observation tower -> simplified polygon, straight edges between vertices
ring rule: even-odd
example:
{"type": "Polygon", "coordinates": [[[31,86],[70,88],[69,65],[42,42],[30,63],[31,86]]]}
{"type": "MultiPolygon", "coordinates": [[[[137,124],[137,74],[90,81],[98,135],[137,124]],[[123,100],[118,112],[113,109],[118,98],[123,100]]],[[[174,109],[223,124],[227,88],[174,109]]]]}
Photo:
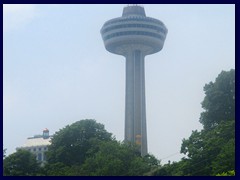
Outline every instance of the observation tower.
{"type": "Polygon", "coordinates": [[[126,59],[126,81],[125,104],[125,141],[131,142],[139,145],[140,150],[142,157],[148,153],[147,146],[147,135],[146,116],[145,93],[145,89],[144,60],[145,56],[159,52],[163,47],[166,36],[168,31],[165,25],[159,20],[146,16],[144,8],[138,5],[127,5],[123,10],[122,17],[112,19],[104,23],[103,27],[101,29],[101,34],[106,50],[112,53],[124,56],[126,59]]]}

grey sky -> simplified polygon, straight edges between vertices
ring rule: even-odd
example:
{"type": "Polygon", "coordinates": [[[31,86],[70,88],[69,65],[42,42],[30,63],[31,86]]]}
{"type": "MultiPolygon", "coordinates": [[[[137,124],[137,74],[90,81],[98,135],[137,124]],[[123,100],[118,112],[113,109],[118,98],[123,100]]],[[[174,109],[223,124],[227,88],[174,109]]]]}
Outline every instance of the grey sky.
{"type": "MultiPolygon", "coordinates": [[[[108,131],[113,133],[118,140],[123,140],[124,132],[125,68],[125,61],[123,57],[112,54],[105,50],[100,34],[100,30],[104,22],[112,18],[121,16],[124,5],[80,5],[4,5],[3,61],[3,142],[8,154],[14,152],[16,147],[20,146],[24,143],[26,138],[35,134],[41,134],[44,128],[48,128],[52,134],[67,125],[82,119],[96,119],[98,123],[103,123],[108,131]]],[[[235,5],[178,5],[144,4],[146,15],[161,20],[168,27],[168,33],[164,47],[161,52],[145,57],[147,127],[149,152],[153,154],[165,164],[167,160],[176,161],[183,156],[179,154],[182,138],[188,138],[192,130],[203,128],[199,122],[200,114],[203,110],[200,104],[204,97],[203,86],[207,83],[214,80],[221,71],[235,68],[235,5]]]]}

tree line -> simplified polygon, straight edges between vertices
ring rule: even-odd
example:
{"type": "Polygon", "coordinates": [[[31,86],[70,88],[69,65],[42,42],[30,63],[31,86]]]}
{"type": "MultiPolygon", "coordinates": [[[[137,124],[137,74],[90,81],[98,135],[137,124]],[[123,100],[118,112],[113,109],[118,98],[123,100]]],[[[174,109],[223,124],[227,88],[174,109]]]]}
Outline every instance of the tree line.
{"type": "Polygon", "coordinates": [[[61,129],[53,135],[50,145],[46,154],[47,162],[43,167],[36,159],[35,155],[26,150],[20,150],[8,156],[5,156],[5,149],[3,153],[3,175],[8,176],[217,176],[230,176],[235,175],[235,70],[223,71],[218,75],[215,81],[204,85],[205,97],[202,103],[203,111],[200,116],[200,122],[203,126],[202,131],[194,130],[188,139],[183,138],[180,152],[187,156],[176,162],[170,162],[162,166],[160,162],[154,155],[149,154],[143,157],[138,150],[138,146],[130,143],[117,141],[112,134],[106,131],[103,124],[97,123],[95,120],[89,119],[78,121],[61,129]]]}
{"type": "Polygon", "coordinates": [[[162,168],[155,172],[155,175],[179,176],[192,176],[233,175],[235,172],[235,70],[223,71],[218,75],[215,81],[204,85],[205,97],[202,103],[202,107],[204,110],[200,116],[200,123],[204,126],[201,131],[194,130],[188,139],[183,138],[180,152],[186,155],[186,158],[182,158],[180,162],[175,162],[164,165],[162,168]]]}

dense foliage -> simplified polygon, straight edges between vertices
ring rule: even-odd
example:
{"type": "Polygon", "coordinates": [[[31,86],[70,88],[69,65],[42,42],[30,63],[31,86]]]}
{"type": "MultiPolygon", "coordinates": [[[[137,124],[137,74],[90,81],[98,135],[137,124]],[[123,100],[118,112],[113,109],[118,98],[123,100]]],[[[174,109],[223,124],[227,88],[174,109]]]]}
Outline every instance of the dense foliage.
{"type": "Polygon", "coordinates": [[[79,173],[83,175],[104,176],[123,176],[136,175],[134,176],[142,175],[146,172],[147,172],[155,165],[157,160],[153,157],[149,155],[144,158],[141,157],[137,147],[128,144],[120,143],[116,141],[106,143],[102,143],[98,152],[93,156],[88,158],[83,165],[81,169],[81,173],[79,173]],[[153,159],[156,161],[151,161],[151,159],[153,159]]]}
{"type": "Polygon", "coordinates": [[[94,120],[82,120],[76,122],[71,125],[69,125],[55,133],[52,139],[52,143],[49,147],[49,150],[47,154],[47,158],[49,163],[62,163],[66,165],[81,165],[85,160],[88,156],[92,156],[97,150],[99,142],[103,142],[112,141],[112,134],[107,132],[102,124],[98,123],[94,120]]]}
{"type": "Polygon", "coordinates": [[[141,157],[137,147],[130,144],[121,143],[112,138],[112,135],[105,130],[103,125],[98,123],[94,120],[82,120],[62,129],[53,136],[52,143],[49,147],[49,152],[47,153],[48,163],[44,168],[45,175],[68,175],[95,176],[110,175],[114,176],[119,175],[141,175],[151,169],[158,161],[152,155],[145,158],[141,157]]]}
{"type": "Polygon", "coordinates": [[[235,70],[231,70],[227,72],[223,71],[221,72],[214,82],[205,85],[204,90],[206,95],[202,103],[202,106],[205,111],[201,114],[200,121],[203,125],[203,130],[199,131],[192,131],[192,133],[188,139],[183,139],[181,148],[181,152],[188,156],[182,159],[181,161],[166,165],[156,172],[155,175],[183,175],[188,176],[215,175],[230,171],[235,169],[235,70]]]}
{"type": "Polygon", "coordinates": [[[204,86],[204,90],[206,95],[202,103],[202,107],[205,111],[201,113],[200,121],[203,125],[204,126],[204,130],[210,130],[217,126],[218,125],[223,121],[228,121],[235,120],[235,70],[231,69],[233,70],[227,71],[223,71],[219,74],[214,83],[212,82],[209,83],[204,86]]]}
{"type": "Polygon", "coordinates": [[[18,150],[17,152],[10,155],[4,159],[3,168],[3,174],[6,176],[29,176],[38,175],[38,174],[40,171],[40,164],[36,161],[36,157],[30,152],[26,150],[18,150]]]}
{"type": "Polygon", "coordinates": [[[217,174],[216,176],[235,176],[235,170],[230,171],[217,174]]]}

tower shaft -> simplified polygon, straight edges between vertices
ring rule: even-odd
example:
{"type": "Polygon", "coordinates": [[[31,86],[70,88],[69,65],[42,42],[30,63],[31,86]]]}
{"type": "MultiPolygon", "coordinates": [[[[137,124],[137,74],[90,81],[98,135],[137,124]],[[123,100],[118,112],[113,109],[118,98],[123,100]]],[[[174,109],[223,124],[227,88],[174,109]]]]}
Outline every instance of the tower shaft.
{"type": "Polygon", "coordinates": [[[144,57],[143,53],[139,50],[134,50],[127,53],[126,58],[126,82],[125,117],[125,140],[139,145],[140,151],[142,156],[147,155],[147,140],[146,117],[145,93],[144,61],[144,57]]]}
{"type": "Polygon", "coordinates": [[[125,136],[124,140],[133,144],[139,145],[139,150],[142,156],[146,155],[148,153],[147,140],[146,114],[145,93],[144,60],[145,56],[159,52],[163,47],[168,30],[164,24],[160,20],[149,17],[146,16],[144,8],[140,6],[135,5],[133,6],[128,6],[123,9],[122,17],[112,19],[105,22],[101,30],[102,39],[103,39],[106,50],[112,53],[124,56],[126,59],[126,83],[125,106],[125,136]]]}

